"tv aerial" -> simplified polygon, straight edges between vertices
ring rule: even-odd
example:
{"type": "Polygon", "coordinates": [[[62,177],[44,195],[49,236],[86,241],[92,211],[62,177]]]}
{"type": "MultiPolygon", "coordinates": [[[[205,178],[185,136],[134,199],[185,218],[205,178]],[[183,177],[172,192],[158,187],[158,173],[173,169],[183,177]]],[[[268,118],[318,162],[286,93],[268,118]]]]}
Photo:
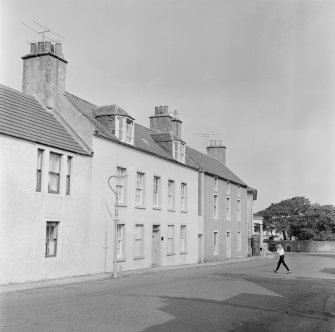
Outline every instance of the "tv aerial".
{"type": "Polygon", "coordinates": [[[22,25],[23,25],[35,33],[41,36],[44,43],[45,39],[49,40],[51,42],[58,42],[61,40],[59,39],[64,39],[64,37],[54,32],[50,29],[42,25],[38,22],[35,20],[32,21],[41,28],[43,28],[43,30],[42,31],[38,31],[35,29],[22,22],[21,21],[22,25]],[[54,37],[58,37],[58,39],[52,38],[45,34],[50,34],[54,36],[54,37]]]}

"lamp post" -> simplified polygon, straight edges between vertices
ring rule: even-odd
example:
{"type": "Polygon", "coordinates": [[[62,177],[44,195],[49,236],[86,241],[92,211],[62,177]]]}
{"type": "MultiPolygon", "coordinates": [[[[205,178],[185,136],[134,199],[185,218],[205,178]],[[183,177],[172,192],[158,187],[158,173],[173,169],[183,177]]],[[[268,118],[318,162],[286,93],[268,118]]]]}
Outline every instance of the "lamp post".
{"type": "Polygon", "coordinates": [[[115,234],[114,235],[114,266],[112,278],[116,278],[118,277],[117,272],[117,238],[118,218],[118,207],[119,199],[117,190],[116,190],[111,186],[110,181],[113,178],[119,179],[120,178],[124,178],[127,176],[125,175],[111,175],[108,180],[108,184],[112,191],[114,193],[116,198],[115,203],[114,223],[115,234]]]}

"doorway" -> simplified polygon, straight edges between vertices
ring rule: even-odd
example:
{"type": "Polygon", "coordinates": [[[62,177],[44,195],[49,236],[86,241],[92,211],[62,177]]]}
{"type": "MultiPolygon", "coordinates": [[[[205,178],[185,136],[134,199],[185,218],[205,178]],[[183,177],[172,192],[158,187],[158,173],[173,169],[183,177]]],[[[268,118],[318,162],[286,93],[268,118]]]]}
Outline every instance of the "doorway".
{"type": "Polygon", "coordinates": [[[198,234],[198,263],[201,263],[202,261],[202,234],[198,234]]]}
{"type": "Polygon", "coordinates": [[[232,232],[228,231],[226,233],[226,255],[227,259],[231,259],[231,233],[232,232]]]}
{"type": "Polygon", "coordinates": [[[160,251],[161,247],[160,234],[160,225],[153,225],[152,234],[152,266],[159,266],[160,264],[160,251]]]}

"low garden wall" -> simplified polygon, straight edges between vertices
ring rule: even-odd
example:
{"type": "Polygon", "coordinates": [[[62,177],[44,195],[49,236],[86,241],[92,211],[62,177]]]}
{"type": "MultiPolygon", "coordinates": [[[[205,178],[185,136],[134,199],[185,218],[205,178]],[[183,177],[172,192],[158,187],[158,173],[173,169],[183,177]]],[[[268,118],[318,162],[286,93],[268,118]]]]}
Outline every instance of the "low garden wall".
{"type": "Polygon", "coordinates": [[[265,242],[269,243],[268,244],[269,251],[273,251],[277,250],[275,249],[277,244],[281,244],[286,252],[302,252],[325,253],[335,253],[335,241],[299,241],[287,240],[275,241],[269,240],[265,242]]]}

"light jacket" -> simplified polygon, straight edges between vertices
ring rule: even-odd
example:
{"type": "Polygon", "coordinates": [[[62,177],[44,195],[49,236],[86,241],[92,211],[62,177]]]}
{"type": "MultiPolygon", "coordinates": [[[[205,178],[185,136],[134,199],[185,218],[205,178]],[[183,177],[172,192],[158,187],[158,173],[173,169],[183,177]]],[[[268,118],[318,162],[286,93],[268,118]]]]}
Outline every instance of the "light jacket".
{"type": "Polygon", "coordinates": [[[279,256],[283,256],[284,254],[284,249],[282,248],[278,249],[277,250],[277,254],[278,252],[279,256]]]}

